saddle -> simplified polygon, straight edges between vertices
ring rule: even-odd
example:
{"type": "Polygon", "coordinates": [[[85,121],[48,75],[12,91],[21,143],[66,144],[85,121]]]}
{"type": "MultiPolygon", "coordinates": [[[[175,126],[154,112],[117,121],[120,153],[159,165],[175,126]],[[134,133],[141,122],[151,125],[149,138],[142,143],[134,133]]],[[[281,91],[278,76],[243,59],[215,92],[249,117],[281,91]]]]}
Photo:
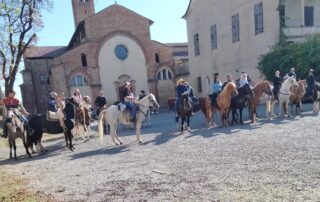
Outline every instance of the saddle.
{"type": "Polygon", "coordinates": [[[57,122],[60,120],[58,119],[50,118],[55,115],[53,114],[56,112],[47,111],[46,116],[46,120],[52,122],[57,122]]]}

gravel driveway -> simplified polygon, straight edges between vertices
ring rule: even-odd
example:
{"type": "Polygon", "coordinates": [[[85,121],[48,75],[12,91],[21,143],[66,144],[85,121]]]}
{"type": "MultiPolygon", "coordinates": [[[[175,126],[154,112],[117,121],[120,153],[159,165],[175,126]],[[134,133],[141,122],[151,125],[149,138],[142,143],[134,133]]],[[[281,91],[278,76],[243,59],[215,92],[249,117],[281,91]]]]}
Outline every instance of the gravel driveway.
{"type": "MultiPolygon", "coordinates": [[[[119,129],[118,134],[125,144],[121,146],[112,145],[110,136],[105,136],[104,141],[100,142],[96,134],[96,126],[92,126],[93,134],[89,142],[75,141],[76,150],[72,152],[66,150],[64,140],[61,135],[56,136],[50,135],[50,140],[43,142],[48,151],[45,155],[34,155],[31,160],[26,157],[22,148],[18,148],[19,161],[8,160],[9,149],[5,147],[0,147],[0,166],[9,172],[27,179],[30,183],[28,188],[35,192],[40,191],[57,201],[219,201],[320,201],[320,115],[311,112],[311,105],[307,105],[303,114],[294,118],[272,119],[261,119],[257,124],[251,124],[247,121],[243,126],[238,125],[224,128],[205,128],[201,125],[203,118],[202,113],[196,113],[191,122],[192,132],[181,135],[176,132],[173,113],[165,111],[151,116],[151,126],[142,128],[142,137],[144,142],[141,146],[136,142],[134,131],[127,129],[119,129]]],[[[264,115],[263,107],[260,111],[260,115],[264,115]]],[[[244,120],[248,119],[245,113],[244,120]]]]}

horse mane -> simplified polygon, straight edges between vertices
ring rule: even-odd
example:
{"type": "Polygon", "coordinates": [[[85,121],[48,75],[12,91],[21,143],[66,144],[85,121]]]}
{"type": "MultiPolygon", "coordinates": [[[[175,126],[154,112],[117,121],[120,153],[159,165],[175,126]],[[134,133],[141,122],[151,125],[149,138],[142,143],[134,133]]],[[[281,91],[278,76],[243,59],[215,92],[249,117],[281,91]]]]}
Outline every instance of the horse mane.
{"type": "Polygon", "coordinates": [[[269,81],[265,80],[262,81],[260,81],[254,85],[253,89],[257,89],[262,87],[261,86],[271,83],[269,81]]]}

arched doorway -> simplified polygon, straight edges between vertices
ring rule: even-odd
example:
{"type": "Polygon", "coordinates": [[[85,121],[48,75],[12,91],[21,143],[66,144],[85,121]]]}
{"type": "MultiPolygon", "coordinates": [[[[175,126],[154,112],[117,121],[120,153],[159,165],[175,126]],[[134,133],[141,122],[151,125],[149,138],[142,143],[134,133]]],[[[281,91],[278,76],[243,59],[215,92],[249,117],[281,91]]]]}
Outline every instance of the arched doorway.
{"type": "Polygon", "coordinates": [[[159,100],[160,105],[166,105],[167,103],[168,98],[173,97],[175,96],[175,92],[173,79],[173,75],[174,75],[170,68],[166,67],[162,67],[157,71],[158,87],[157,86],[158,90],[159,100]]]}
{"type": "Polygon", "coordinates": [[[129,81],[131,84],[131,90],[134,94],[136,93],[135,84],[136,83],[135,80],[134,80],[128,75],[122,75],[120,76],[119,76],[117,81],[114,81],[115,89],[117,96],[118,100],[122,100],[123,96],[124,86],[125,82],[129,81]]]}
{"type": "Polygon", "coordinates": [[[91,89],[87,80],[84,75],[78,74],[74,76],[73,76],[69,82],[70,90],[70,95],[73,95],[73,93],[75,89],[79,89],[82,96],[89,96],[92,100],[92,94],[91,89]]]}

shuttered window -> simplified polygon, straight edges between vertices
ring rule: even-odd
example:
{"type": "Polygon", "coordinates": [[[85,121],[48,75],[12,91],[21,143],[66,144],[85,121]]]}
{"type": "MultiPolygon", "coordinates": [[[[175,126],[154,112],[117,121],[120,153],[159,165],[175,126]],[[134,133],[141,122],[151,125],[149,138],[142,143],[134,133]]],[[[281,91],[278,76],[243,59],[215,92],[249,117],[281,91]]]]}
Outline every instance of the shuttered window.
{"type": "Polygon", "coordinates": [[[199,35],[197,32],[194,36],[194,48],[195,54],[194,52],[195,56],[196,56],[200,55],[200,51],[199,40],[199,35]]]}
{"type": "Polygon", "coordinates": [[[240,41],[240,27],[239,18],[239,14],[235,14],[237,15],[232,16],[232,42],[235,42],[240,41]]]}
{"type": "Polygon", "coordinates": [[[314,7],[306,7],[304,8],[305,14],[304,13],[305,18],[305,26],[309,27],[314,26],[314,7]]]}
{"type": "Polygon", "coordinates": [[[217,49],[217,27],[216,25],[212,25],[210,28],[211,42],[211,50],[217,49]]]}
{"type": "Polygon", "coordinates": [[[259,3],[254,5],[254,12],[255,28],[255,34],[263,33],[264,31],[263,14],[263,3],[261,2],[259,3]]]}

